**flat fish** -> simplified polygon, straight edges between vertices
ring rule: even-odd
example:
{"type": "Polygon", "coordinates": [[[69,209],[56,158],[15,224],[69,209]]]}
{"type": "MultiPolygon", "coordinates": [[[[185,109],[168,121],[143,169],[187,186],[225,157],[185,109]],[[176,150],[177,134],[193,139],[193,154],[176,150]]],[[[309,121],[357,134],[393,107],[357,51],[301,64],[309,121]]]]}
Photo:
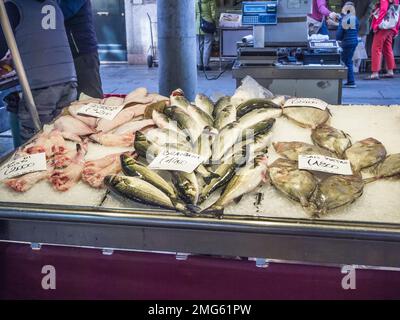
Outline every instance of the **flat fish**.
{"type": "Polygon", "coordinates": [[[299,155],[321,155],[331,157],[336,157],[333,153],[327,150],[321,148],[317,146],[302,142],[295,141],[293,142],[274,142],[273,144],[274,148],[279,155],[283,156],[288,159],[294,161],[298,161],[299,155]]]}
{"type": "Polygon", "coordinates": [[[360,175],[347,176],[334,175],[329,177],[321,182],[317,191],[313,196],[312,201],[315,205],[316,208],[313,213],[314,215],[318,216],[326,214],[328,211],[351,204],[359,198],[363,193],[364,183],[360,175]]]}
{"type": "Polygon", "coordinates": [[[373,138],[370,138],[357,142],[351,147],[346,150],[345,154],[346,158],[350,161],[354,171],[358,172],[363,169],[373,166],[383,161],[386,157],[387,153],[385,148],[383,144],[379,141],[373,138]]]}
{"type": "Polygon", "coordinates": [[[311,198],[318,186],[318,181],[313,174],[307,171],[298,169],[297,162],[280,158],[269,166],[269,178],[272,185],[279,191],[289,198],[300,203],[305,208],[309,207],[311,198]]]}
{"type": "Polygon", "coordinates": [[[400,178],[400,153],[396,154],[394,154],[387,156],[385,160],[378,165],[374,170],[374,176],[375,177],[364,180],[367,183],[369,183],[377,180],[389,178],[400,178]]]}
{"type": "Polygon", "coordinates": [[[328,150],[336,154],[339,158],[343,158],[345,152],[351,145],[351,141],[349,135],[342,131],[334,128],[325,124],[312,130],[311,138],[314,143],[320,147],[328,150]]]}
{"type": "Polygon", "coordinates": [[[293,121],[298,125],[305,128],[310,128],[314,129],[328,121],[330,117],[329,109],[322,110],[317,108],[307,107],[287,107],[283,109],[283,115],[289,119],[293,121]]]}

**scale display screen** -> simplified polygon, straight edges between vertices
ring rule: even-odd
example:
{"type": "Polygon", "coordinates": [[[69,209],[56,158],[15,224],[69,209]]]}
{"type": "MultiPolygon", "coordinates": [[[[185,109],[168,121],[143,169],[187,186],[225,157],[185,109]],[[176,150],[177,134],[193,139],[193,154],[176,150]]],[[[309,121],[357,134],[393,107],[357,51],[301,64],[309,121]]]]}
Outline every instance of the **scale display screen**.
{"type": "Polygon", "coordinates": [[[274,1],[253,1],[255,2],[244,1],[242,4],[242,15],[243,13],[242,22],[243,25],[270,25],[277,24],[277,15],[278,1],[276,0],[274,1]]]}

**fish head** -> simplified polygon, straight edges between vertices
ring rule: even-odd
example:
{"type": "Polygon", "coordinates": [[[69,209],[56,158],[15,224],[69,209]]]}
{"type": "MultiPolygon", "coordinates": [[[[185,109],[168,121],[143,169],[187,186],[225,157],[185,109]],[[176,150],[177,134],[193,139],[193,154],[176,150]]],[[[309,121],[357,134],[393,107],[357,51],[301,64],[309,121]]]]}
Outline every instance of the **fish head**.
{"type": "Polygon", "coordinates": [[[113,175],[109,175],[104,178],[104,184],[109,187],[111,187],[115,186],[119,183],[122,182],[122,178],[121,176],[113,175]]]}
{"type": "Polygon", "coordinates": [[[183,90],[179,88],[177,89],[173,91],[172,90],[171,97],[185,96],[183,95],[185,95],[183,90]]]}
{"type": "Polygon", "coordinates": [[[276,152],[279,153],[279,154],[284,152],[290,148],[290,143],[286,142],[273,142],[272,144],[276,152]]]}
{"type": "Polygon", "coordinates": [[[267,167],[268,163],[268,156],[264,153],[262,154],[258,154],[255,158],[255,164],[259,166],[263,166],[267,167]]]}
{"type": "Polygon", "coordinates": [[[128,153],[122,153],[120,156],[121,163],[129,166],[134,165],[136,162],[135,155],[137,158],[137,152],[133,153],[134,156],[128,153]]]}

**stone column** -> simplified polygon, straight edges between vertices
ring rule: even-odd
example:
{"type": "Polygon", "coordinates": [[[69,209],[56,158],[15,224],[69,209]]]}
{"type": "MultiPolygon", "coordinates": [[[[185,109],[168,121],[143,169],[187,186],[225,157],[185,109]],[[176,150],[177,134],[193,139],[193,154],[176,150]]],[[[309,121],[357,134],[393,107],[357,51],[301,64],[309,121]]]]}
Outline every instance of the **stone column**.
{"type": "Polygon", "coordinates": [[[159,65],[158,73],[159,83],[159,93],[168,97],[174,89],[180,88],[184,91],[187,98],[194,101],[197,85],[196,52],[195,13],[195,0],[157,0],[157,7],[158,39],[159,65]]]}

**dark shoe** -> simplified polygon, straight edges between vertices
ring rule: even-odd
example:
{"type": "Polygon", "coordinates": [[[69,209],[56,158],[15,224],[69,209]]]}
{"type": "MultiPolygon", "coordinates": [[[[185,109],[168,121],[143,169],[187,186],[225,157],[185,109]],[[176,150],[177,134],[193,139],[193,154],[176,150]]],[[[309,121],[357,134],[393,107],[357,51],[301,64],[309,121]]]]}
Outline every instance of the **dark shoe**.
{"type": "Polygon", "coordinates": [[[357,87],[355,83],[345,83],[343,86],[346,88],[356,88],[357,87]]]}
{"type": "Polygon", "coordinates": [[[211,71],[211,68],[208,66],[207,66],[203,68],[205,69],[203,70],[207,71],[211,71]]]}
{"type": "Polygon", "coordinates": [[[197,68],[199,71],[203,71],[204,69],[205,68],[201,65],[202,66],[197,66],[197,68]]]}

